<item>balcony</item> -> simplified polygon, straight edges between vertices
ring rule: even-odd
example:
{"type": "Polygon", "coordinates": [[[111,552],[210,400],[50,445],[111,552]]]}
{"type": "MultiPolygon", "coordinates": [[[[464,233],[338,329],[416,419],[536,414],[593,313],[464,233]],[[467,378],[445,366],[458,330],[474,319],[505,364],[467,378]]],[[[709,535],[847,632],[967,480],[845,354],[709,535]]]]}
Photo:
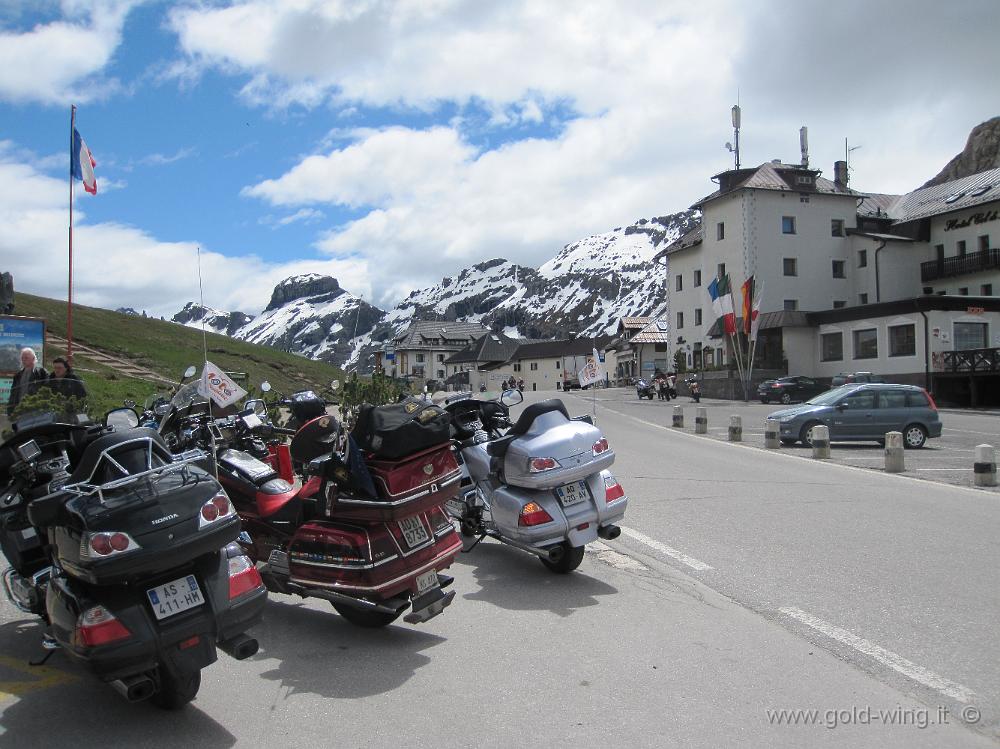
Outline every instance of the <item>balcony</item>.
{"type": "Polygon", "coordinates": [[[1000,249],[995,248],[976,251],[965,255],[952,257],[921,263],[921,281],[926,282],[1000,268],[1000,249]]]}
{"type": "Polygon", "coordinates": [[[944,372],[995,373],[1000,371],[1000,349],[996,348],[978,349],[951,351],[942,352],[942,363],[944,372]]]}

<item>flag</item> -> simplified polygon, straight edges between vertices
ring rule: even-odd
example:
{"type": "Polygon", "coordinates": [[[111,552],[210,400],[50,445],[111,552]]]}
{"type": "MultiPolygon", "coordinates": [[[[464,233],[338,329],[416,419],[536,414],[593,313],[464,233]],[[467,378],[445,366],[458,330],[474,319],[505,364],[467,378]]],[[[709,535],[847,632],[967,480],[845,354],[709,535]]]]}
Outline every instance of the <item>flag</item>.
{"type": "Polygon", "coordinates": [[[247,392],[234,382],[218,367],[206,360],[198,390],[199,394],[206,398],[210,397],[219,407],[223,408],[238,401],[247,395],[247,392]]]}
{"type": "Polygon", "coordinates": [[[578,375],[579,382],[581,387],[585,387],[595,382],[601,381],[605,379],[605,375],[601,366],[599,355],[595,347],[592,356],[588,356],[585,366],[579,370],[578,375]]]}
{"type": "Polygon", "coordinates": [[[754,292],[754,276],[750,275],[741,287],[742,295],[742,315],[743,331],[745,335],[750,336],[751,320],[754,292]]]}
{"type": "Polygon", "coordinates": [[[755,341],[757,337],[760,321],[760,313],[761,295],[759,289],[753,302],[751,314],[750,337],[751,340],[755,341]]]}
{"type": "Polygon", "coordinates": [[[97,191],[96,177],[94,171],[96,163],[89,149],[77,130],[73,128],[73,144],[71,156],[71,173],[72,177],[83,181],[84,189],[88,192],[96,195],[97,191]]]}
{"type": "Polygon", "coordinates": [[[728,274],[719,279],[718,290],[721,303],[725,334],[734,335],[736,331],[734,306],[730,281],[728,274]]]}
{"type": "Polygon", "coordinates": [[[719,288],[719,279],[717,278],[712,280],[708,287],[708,293],[710,294],[713,312],[716,320],[723,316],[723,310],[721,298],[721,294],[719,288]]]}

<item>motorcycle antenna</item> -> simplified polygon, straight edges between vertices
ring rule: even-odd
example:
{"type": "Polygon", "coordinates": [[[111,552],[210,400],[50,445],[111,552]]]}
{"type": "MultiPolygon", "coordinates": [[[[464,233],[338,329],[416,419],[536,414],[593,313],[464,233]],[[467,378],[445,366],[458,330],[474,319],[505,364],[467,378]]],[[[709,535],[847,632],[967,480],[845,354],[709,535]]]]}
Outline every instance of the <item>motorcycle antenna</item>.
{"type": "MultiPolygon", "coordinates": [[[[203,285],[202,278],[200,244],[197,248],[197,257],[199,288],[199,296],[203,314],[201,320],[201,324],[203,336],[203,351],[204,355],[203,372],[207,364],[207,335],[205,317],[206,309],[204,303],[203,285]]],[[[211,419],[212,416],[212,398],[208,396],[209,415],[211,419]]]]}

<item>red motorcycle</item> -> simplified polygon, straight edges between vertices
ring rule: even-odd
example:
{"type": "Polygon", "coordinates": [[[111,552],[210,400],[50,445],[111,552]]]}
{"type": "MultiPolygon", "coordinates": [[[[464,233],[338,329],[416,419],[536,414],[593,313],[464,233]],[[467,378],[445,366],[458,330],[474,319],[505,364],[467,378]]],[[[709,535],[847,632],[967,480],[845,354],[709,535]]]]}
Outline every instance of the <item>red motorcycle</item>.
{"type": "Polygon", "coordinates": [[[270,591],[328,600],[346,620],[363,627],[386,627],[410,608],[403,620],[412,623],[424,622],[441,613],[453,600],[455,591],[444,591],[454,580],[444,573],[463,546],[442,506],[459,493],[460,471],[448,440],[391,460],[360,451],[334,417],[326,415],[324,401],[310,392],[298,393],[286,402],[301,427],[297,430],[278,429],[268,423],[262,401],[251,402],[238,413],[222,418],[199,417],[192,425],[190,412],[180,434],[197,435],[199,444],[213,443],[218,477],[236,507],[245,529],[239,541],[253,561],[262,563],[260,573],[270,591]],[[359,485],[357,475],[368,471],[374,486],[359,485]],[[275,434],[293,435],[290,445],[275,444],[275,434]]]}

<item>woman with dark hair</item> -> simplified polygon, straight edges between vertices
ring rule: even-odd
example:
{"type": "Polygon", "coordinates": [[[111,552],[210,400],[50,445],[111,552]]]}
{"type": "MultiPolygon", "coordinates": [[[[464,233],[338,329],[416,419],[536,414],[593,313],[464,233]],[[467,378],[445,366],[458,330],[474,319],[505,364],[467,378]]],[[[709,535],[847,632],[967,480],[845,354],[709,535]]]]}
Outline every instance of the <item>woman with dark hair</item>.
{"type": "Polygon", "coordinates": [[[44,384],[63,396],[83,399],[88,395],[84,384],[80,377],[74,372],[66,359],[62,357],[58,357],[53,360],[53,371],[44,384]]]}

